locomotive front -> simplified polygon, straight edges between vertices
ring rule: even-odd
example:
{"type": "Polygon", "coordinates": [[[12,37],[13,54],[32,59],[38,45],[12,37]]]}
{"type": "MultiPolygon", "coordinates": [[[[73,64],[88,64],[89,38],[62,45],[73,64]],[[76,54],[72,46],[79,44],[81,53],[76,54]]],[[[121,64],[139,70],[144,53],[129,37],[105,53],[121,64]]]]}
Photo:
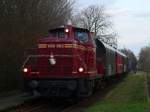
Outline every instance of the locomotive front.
{"type": "Polygon", "coordinates": [[[30,50],[25,61],[23,65],[24,82],[25,88],[28,92],[33,92],[31,93],[37,92],[43,96],[47,96],[66,97],[74,95],[79,96],[86,96],[91,94],[93,87],[93,81],[97,76],[96,77],[97,72],[96,69],[95,48],[91,35],[91,33],[86,29],[79,28],[73,27],[69,25],[66,25],[61,27],[53,29],[49,31],[49,36],[44,38],[40,38],[37,43],[37,48],[30,50]]]}

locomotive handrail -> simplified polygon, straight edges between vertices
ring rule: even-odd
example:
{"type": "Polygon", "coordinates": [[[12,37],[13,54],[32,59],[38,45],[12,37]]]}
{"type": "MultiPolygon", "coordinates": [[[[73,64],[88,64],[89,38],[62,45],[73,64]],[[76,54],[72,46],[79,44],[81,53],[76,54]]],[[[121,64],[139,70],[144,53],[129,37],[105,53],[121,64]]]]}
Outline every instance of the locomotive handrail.
{"type": "MultiPolygon", "coordinates": [[[[27,56],[27,57],[23,64],[21,68],[23,68],[29,59],[29,58],[34,57],[50,57],[52,55],[31,55],[27,56]]],[[[69,57],[74,57],[71,55],[54,55],[52,56],[56,56],[69,57]]],[[[76,56],[76,55],[75,54],[75,56],[76,56]]]]}
{"type": "MultiPolygon", "coordinates": [[[[27,56],[27,57],[23,64],[21,68],[23,68],[29,59],[29,58],[36,57],[51,57],[51,55],[31,55],[27,56]]],[[[63,57],[78,57],[81,62],[82,62],[84,67],[86,68],[86,65],[83,61],[79,55],[52,55],[58,57],[58,56],[63,57]]]]}
{"type": "MultiPolygon", "coordinates": [[[[50,57],[51,55],[29,55],[28,57],[30,58],[31,57],[50,57]]],[[[75,56],[71,55],[52,55],[54,56],[69,57],[75,57],[80,55],[73,55],[75,56]]]]}

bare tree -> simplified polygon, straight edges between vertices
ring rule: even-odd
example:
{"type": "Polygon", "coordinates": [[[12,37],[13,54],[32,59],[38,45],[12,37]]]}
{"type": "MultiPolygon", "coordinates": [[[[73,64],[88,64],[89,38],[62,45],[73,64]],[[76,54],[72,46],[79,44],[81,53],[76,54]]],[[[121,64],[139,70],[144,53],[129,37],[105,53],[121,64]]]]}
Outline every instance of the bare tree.
{"type": "Polygon", "coordinates": [[[103,34],[104,33],[106,28],[110,27],[111,23],[109,20],[109,16],[105,13],[105,7],[103,5],[99,6],[95,5],[92,5],[82,10],[79,14],[75,15],[75,18],[77,19],[73,19],[74,23],[75,24],[80,25],[82,27],[86,28],[92,32],[94,32],[95,36],[99,34],[103,34]]]}
{"type": "Polygon", "coordinates": [[[148,46],[147,46],[141,49],[140,53],[139,54],[139,61],[138,65],[139,63],[139,68],[145,72],[146,72],[145,79],[145,85],[147,86],[145,86],[147,90],[146,93],[147,91],[148,99],[150,99],[150,45],[148,46]]]}
{"type": "Polygon", "coordinates": [[[109,34],[98,35],[97,38],[99,38],[102,42],[106,43],[111,46],[115,48],[117,48],[117,37],[118,37],[117,33],[114,32],[109,34]]]}
{"type": "Polygon", "coordinates": [[[99,5],[92,5],[84,9],[78,14],[74,16],[72,20],[74,25],[81,26],[79,27],[87,28],[89,31],[94,32],[94,37],[99,38],[104,42],[110,45],[111,45],[116,48],[117,46],[117,35],[118,37],[117,33],[108,31],[109,30],[107,29],[112,30],[112,23],[110,17],[106,12],[105,6],[103,5],[97,6],[99,5]]]}
{"type": "Polygon", "coordinates": [[[71,2],[68,0],[43,0],[45,1],[39,0],[1,0],[0,3],[0,10],[1,16],[0,21],[1,27],[0,25],[1,30],[5,25],[5,31],[11,30],[11,31],[15,32],[19,30],[23,31],[24,32],[28,30],[30,31],[33,30],[38,30],[41,32],[42,32],[50,28],[51,27],[58,26],[63,24],[66,23],[67,19],[70,18],[71,14],[72,6],[72,2],[71,2]]]}
{"type": "Polygon", "coordinates": [[[146,71],[150,71],[150,46],[149,46],[142,48],[139,54],[139,66],[142,70],[146,71]]]}

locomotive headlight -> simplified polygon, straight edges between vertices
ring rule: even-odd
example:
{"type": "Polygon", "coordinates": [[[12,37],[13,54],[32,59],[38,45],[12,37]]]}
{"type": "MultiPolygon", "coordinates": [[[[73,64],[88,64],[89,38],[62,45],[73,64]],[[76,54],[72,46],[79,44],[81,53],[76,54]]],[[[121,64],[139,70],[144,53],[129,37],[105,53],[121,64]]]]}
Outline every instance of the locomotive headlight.
{"type": "Polygon", "coordinates": [[[28,69],[27,68],[23,68],[23,72],[26,73],[28,72],[28,69]]]}
{"type": "Polygon", "coordinates": [[[65,29],[65,32],[68,33],[69,31],[69,29],[65,29]]]}
{"type": "Polygon", "coordinates": [[[83,67],[79,67],[78,70],[80,73],[84,72],[84,68],[83,67]]]}

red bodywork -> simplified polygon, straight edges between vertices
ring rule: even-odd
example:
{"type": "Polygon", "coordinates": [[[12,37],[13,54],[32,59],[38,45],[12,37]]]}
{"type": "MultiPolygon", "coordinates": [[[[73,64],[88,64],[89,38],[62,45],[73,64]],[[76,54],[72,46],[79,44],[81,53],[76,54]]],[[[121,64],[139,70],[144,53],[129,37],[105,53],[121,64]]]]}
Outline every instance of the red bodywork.
{"type": "Polygon", "coordinates": [[[124,72],[123,71],[124,65],[123,67],[124,64],[122,55],[120,55],[120,54],[116,52],[116,74],[120,74],[124,72]]]}
{"type": "Polygon", "coordinates": [[[74,35],[75,29],[76,28],[67,25],[64,28],[65,36],[65,38],[54,38],[51,36],[50,36],[46,38],[42,38],[38,40],[38,45],[36,49],[31,50],[31,53],[29,53],[28,57],[24,64],[24,68],[28,68],[29,71],[28,72],[24,74],[24,77],[32,78],[36,77],[40,78],[41,77],[85,77],[89,76],[90,77],[96,76],[97,72],[96,67],[95,47],[92,40],[91,33],[87,31],[85,32],[88,32],[88,42],[84,43],[82,43],[78,40],[76,40],[74,35]],[[53,60],[55,64],[53,65],[51,65],[48,61],[52,59],[53,60]],[[81,74],[78,70],[81,66],[84,70],[81,74]],[[70,32],[66,32],[65,30],[68,29],[69,31],[70,32]]]}

